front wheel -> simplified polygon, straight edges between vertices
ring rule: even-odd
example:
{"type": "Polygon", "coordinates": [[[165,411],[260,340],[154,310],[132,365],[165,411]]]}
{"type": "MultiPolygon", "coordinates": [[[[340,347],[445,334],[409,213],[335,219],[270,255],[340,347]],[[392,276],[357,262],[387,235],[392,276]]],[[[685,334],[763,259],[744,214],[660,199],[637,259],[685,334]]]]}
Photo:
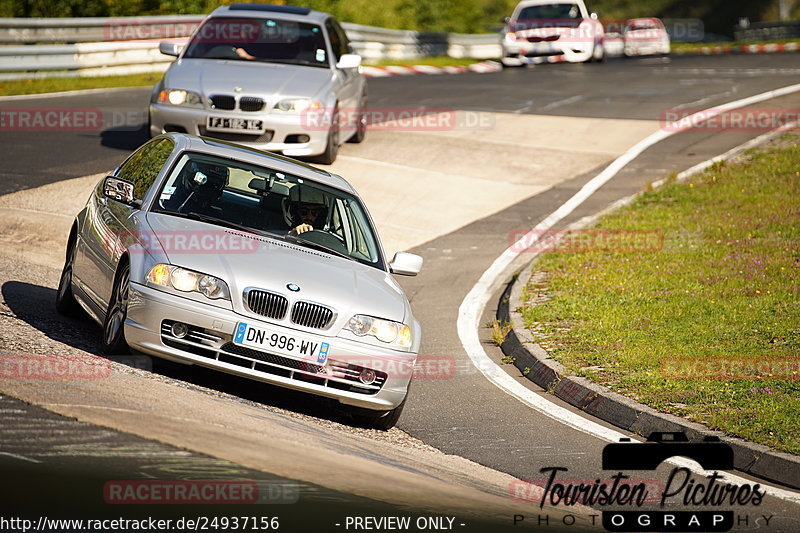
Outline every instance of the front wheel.
{"type": "Polygon", "coordinates": [[[324,152],[315,158],[315,162],[322,164],[332,164],[337,158],[339,146],[339,117],[338,108],[335,108],[331,122],[331,126],[328,133],[326,148],[324,152]]]}
{"type": "Polygon", "coordinates": [[[355,134],[347,140],[348,143],[360,143],[364,141],[367,130],[367,114],[366,110],[367,104],[366,96],[365,94],[359,105],[357,130],[355,134]]]}
{"type": "Polygon", "coordinates": [[[130,267],[126,262],[116,273],[111,298],[103,325],[103,333],[101,347],[103,353],[109,355],[128,353],[129,348],[125,339],[124,327],[127,316],[127,308],[129,295],[130,267]]]}
{"type": "Polygon", "coordinates": [[[592,58],[591,58],[594,62],[599,63],[603,62],[605,58],[605,51],[602,42],[595,45],[593,49],[592,58]]]}
{"type": "Polygon", "coordinates": [[[360,426],[379,430],[386,431],[395,426],[399,419],[405,406],[408,394],[396,408],[383,412],[371,412],[361,409],[354,409],[351,413],[352,419],[360,426]]]}

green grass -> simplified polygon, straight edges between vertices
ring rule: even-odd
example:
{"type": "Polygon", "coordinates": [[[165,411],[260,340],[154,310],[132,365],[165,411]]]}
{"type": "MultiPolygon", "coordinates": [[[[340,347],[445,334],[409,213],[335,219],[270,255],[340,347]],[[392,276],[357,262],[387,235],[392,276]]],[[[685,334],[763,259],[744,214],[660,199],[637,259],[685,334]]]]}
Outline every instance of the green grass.
{"type": "Polygon", "coordinates": [[[699,52],[705,48],[721,46],[726,46],[731,48],[746,45],[784,44],[792,42],[800,42],[796,39],[784,39],[782,40],[773,40],[752,42],[736,41],[709,43],[695,43],[675,42],[671,43],[671,51],[688,53],[693,52],[699,52]]]}
{"type": "Polygon", "coordinates": [[[467,58],[453,58],[445,56],[437,56],[433,57],[424,57],[415,59],[403,60],[384,60],[368,64],[372,66],[391,66],[395,65],[400,66],[429,65],[427,66],[466,66],[483,61],[483,59],[467,58]]]}
{"type": "Polygon", "coordinates": [[[584,376],[664,412],[675,414],[744,438],[792,453],[800,454],[800,377],[796,371],[780,376],[767,372],[724,379],[674,372],[674,366],[697,362],[707,364],[729,359],[751,363],[770,358],[800,358],[800,148],[797,136],[791,136],[784,147],[749,153],[739,161],[714,167],[702,175],[646,192],[633,204],[602,219],[596,228],[655,231],[663,233],[663,247],[657,252],[599,252],[545,254],[533,267],[544,274],[544,280],[526,288],[525,299],[544,294],[551,299],[523,309],[526,324],[546,350],[575,374],[584,376]]]}
{"type": "Polygon", "coordinates": [[[163,74],[159,73],[146,73],[140,74],[121,76],[70,78],[55,78],[9,81],[0,82],[0,96],[46,93],[87,89],[122,87],[151,86],[158,82],[163,74]]]}

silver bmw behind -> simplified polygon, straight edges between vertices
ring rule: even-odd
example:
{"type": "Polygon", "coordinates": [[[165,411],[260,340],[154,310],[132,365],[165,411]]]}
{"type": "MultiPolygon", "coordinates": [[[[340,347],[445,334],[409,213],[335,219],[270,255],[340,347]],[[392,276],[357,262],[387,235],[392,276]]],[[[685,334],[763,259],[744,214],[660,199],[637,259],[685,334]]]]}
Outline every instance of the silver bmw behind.
{"type": "Polygon", "coordinates": [[[339,400],[362,423],[386,430],[395,424],[403,408],[420,344],[420,327],[405,295],[391,274],[417,275],[423,262],[419,256],[400,252],[388,263],[371,219],[356,191],[341,177],[282,156],[231,143],[172,132],[150,140],[99,183],[71,228],[55,306],[67,316],[83,311],[103,326],[101,349],[109,355],[134,350],[186,364],[196,364],[244,377],[339,400]]]}
{"type": "Polygon", "coordinates": [[[313,157],[318,163],[329,164],[336,159],[340,143],[346,142],[363,142],[366,132],[367,87],[365,78],[359,72],[361,57],[353,53],[345,31],[331,15],[301,7],[258,4],[233,4],[218,8],[200,25],[182,51],[173,43],[161,43],[160,49],[163,54],[179,56],[153,90],[149,108],[150,133],[152,137],[167,132],[182,132],[227,140],[291,156],[313,157]]]}

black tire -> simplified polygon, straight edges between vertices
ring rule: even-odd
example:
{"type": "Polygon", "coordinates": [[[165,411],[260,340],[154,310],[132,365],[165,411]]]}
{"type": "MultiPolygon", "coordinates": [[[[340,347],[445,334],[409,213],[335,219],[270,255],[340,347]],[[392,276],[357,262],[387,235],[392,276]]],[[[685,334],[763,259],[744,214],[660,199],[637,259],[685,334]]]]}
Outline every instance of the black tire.
{"type": "Polygon", "coordinates": [[[331,127],[328,133],[326,148],[324,152],[315,158],[315,162],[328,165],[333,163],[336,159],[338,154],[340,130],[339,127],[339,117],[338,106],[334,110],[331,122],[331,127]]]}
{"type": "Polygon", "coordinates": [[[605,58],[605,53],[602,42],[599,47],[602,53],[599,57],[596,57],[596,52],[598,48],[598,47],[595,43],[595,45],[593,49],[591,58],[590,58],[589,62],[602,63],[604,62],[605,58]]]}
{"type": "Polygon", "coordinates": [[[354,409],[350,414],[358,426],[385,431],[395,426],[400,417],[405,406],[408,395],[408,393],[401,403],[394,409],[387,411],[370,411],[362,409],[354,409]]]}
{"type": "Polygon", "coordinates": [[[126,354],[131,352],[127,344],[124,333],[124,325],[127,314],[127,309],[129,293],[130,267],[127,262],[122,264],[116,273],[111,297],[104,321],[101,342],[101,351],[107,355],[126,354]]]}
{"type": "Polygon", "coordinates": [[[65,262],[59,282],[56,295],[55,307],[58,313],[64,316],[71,317],[75,317],[79,316],[81,309],[74,297],[72,290],[72,276],[76,251],[76,247],[77,241],[76,236],[73,232],[70,236],[67,247],[65,262]]]}
{"type": "Polygon", "coordinates": [[[366,93],[360,102],[358,116],[358,126],[355,134],[349,138],[347,142],[357,144],[363,142],[365,138],[367,129],[367,115],[366,111],[367,103],[366,93]]]}

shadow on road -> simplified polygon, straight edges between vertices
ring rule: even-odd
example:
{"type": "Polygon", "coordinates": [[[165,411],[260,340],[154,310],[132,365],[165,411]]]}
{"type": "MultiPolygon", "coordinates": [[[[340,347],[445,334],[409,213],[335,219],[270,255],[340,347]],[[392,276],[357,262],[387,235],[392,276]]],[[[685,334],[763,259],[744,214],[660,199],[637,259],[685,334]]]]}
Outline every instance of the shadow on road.
{"type": "Polygon", "coordinates": [[[138,126],[124,126],[106,129],[100,133],[101,141],[101,145],[106,147],[132,151],[146,142],[149,138],[148,124],[145,123],[138,126]]]}
{"type": "MultiPolygon", "coordinates": [[[[147,370],[166,377],[233,396],[244,401],[271,406],[322,419],[345,424],[352,424],[352,419],[334,401],[227,374],[195,365],[185,365],[138,354],[136,367],[142,368],[141,361],[147,362],[147,370]]],[[[86,316],[75,318],[63,317],[57,313],[54,306],[56,291],[50,287],[12,280],[4,282],[0,290],[4,301],[16,317],[35,328],[54,341],[102,357],[99,344],[101,328],[86,316]]],[[[125,358],[109,357],[122,363],[125,358]]]]}

